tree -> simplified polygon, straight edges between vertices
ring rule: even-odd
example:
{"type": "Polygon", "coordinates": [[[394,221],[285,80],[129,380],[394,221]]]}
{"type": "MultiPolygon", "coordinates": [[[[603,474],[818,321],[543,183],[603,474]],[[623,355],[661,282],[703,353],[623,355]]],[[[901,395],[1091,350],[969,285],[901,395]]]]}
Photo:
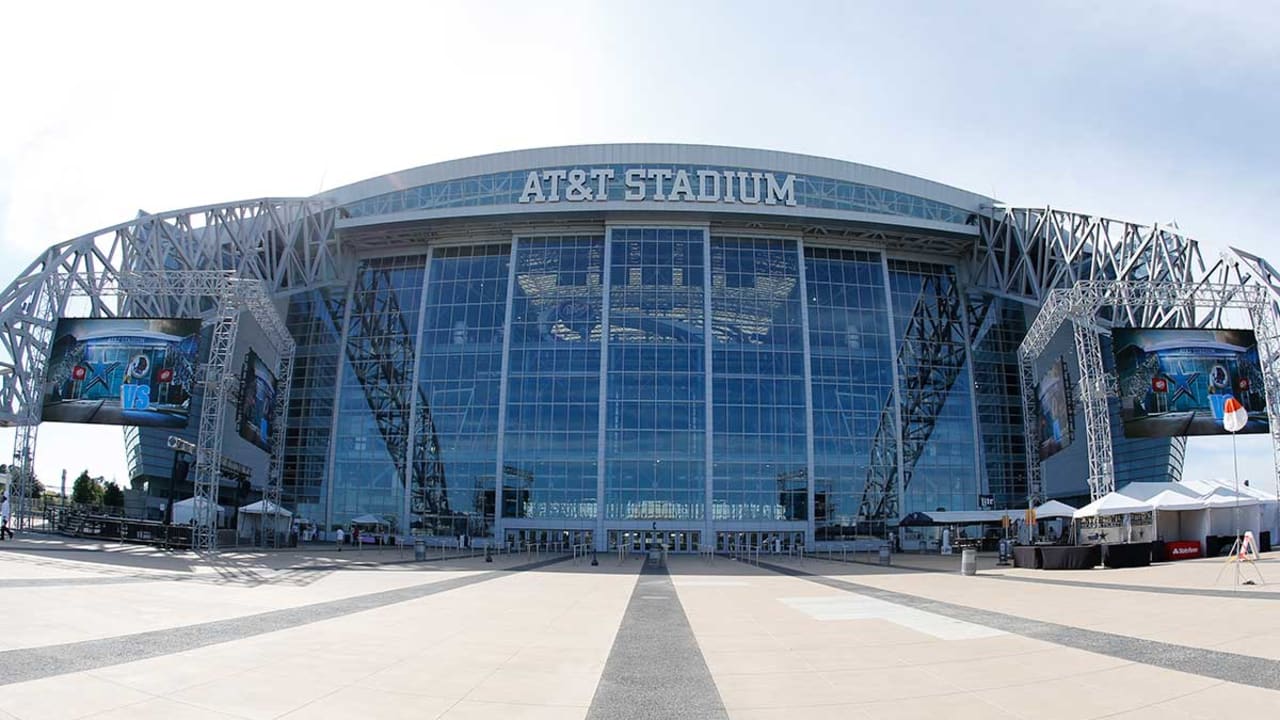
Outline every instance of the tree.
{"type": "Polygon", "coordinates": [[[89,475],[89,471],[85,470],[74,480],[71,501],[82,504],[101,504],[104,491],[100,483],[89,475]]]}
{"type": "Polygon", "coordinates": [[[103,489],[102,505],[109,507],[124,507],[124,493],[118,484],[113,481],[108,481],[103,489]]]}

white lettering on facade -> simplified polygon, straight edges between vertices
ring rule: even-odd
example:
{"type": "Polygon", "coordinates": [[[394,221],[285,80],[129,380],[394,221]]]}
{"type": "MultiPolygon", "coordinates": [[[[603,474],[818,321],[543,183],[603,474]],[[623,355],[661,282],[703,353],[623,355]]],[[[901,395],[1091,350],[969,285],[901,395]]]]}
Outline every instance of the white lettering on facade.
{"type": "MultiPolygon", "coordinates": [[[[779,176],[770,172],[727,170],[690,170],[673,168],[625,168],[623,175],[624,201],[708,202],[732,204],[796,206],[796,176],[791,174],[779,176]]],[[[614,168],[572,168],[553,170],[536,170],[528,172],[518,203],[528,203],[609,201],[609,184],[618,177],[614,168]]]]}
{"type": "Polygon", "coordinates": [[[627,169],[625,173],[625,178],[626,192],[624,196],[627,201],[644,200],[646,192],[645,170],[641,169],[627,169]]]}

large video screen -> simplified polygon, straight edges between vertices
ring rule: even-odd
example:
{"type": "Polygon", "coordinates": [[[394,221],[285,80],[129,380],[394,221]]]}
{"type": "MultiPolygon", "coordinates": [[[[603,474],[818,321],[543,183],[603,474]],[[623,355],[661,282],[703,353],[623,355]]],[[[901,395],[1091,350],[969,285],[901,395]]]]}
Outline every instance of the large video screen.
{"type": "Polygon", "coordinates": [[[266,363],[257,353],[250,349],[246,355],[242,379],[240,410],[238,420],[238,432],[241,437],[266,451],[271,453],[271,440],[275,419],[276,389],[276,377],[266,363]]]}
{"type": "Polygon", "coordinates": [[[45,379],[43,421],[181,428],[188,425],[192,391],[195,384],[201,320],[195,319],[60,318],[55,329],[45,379]]]}
{"type": "Polygon", "coordinates": [[[1043,461],[1067,447],[1073,439],[1071,414],[1066,385],[1066,369],[1064,360],[1058,359],[1042,377],[1037,390],[1039,401],[1039,459],[1043,461]]]}
{"type": "Polygon", "coordinates": [[[1112,342],[1120,391],[1121,411],[1125,436],[1131,438],[1229,434],[1223,427],[1223,408],[1228,398],[1236,398],[1248,413],[1248,421],[1240,433],[1269,433],[1269,427],[1261,366],[1254,331],[1238,329],[1161,329],[1117,328],[1112,331],[1112,342]]]}

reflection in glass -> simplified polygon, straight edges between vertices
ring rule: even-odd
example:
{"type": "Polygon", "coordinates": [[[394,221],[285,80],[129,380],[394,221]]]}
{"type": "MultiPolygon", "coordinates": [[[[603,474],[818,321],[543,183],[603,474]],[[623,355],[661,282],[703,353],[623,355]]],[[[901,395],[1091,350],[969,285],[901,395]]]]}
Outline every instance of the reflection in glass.
{"type": "Polygon", "coordinates": [[[550,518],[592,521],[597,516],[599,389],[604,241],[601,236],[519,238],[517,245],[509,360],[503,460],[503,518],[550,518]]]}
{"type": "Polygon", "coordinates": [[[801,300],[796,247],[792,241],[725,237],[711,238],[711,296],[713,444],[713,520],[720,521],[806,520],[808,516],[808,489],[801,300]]]}
{"type": "Polygon", "coordinates": [[[427,534],[477,537],[490,535],[495,513],[498,424],[504,330],[510,257],[510,245],[492,245],[436,248],[432,254],[422,335],[422,349],[419,364],[416,435],[410,503],[411,522],[427,534]]]}
{"type": "Polygon", "coordinates": [[[701,520],[705,509],[705,444],[704,231],[697,229],[616,228],[611,231],[606,427],[605,512],[608,519],[701,520]]]}
{"type": "Polygon", "coordinates": [[[868,529],[867,478],[873,473],[892,476],[896,471],[897,416],[893,403],[892,345],[889,333],[889,317],[881,258],[877,253],[842,249],[806,247],[805,253],[813,407],[815,495],[815,532],[818,540],[840,539],[868,529]]]}
{"type": "Polygon", "coordinates": [[[425,255],[368,259],[360,263],[351,293],[350,319],[339,394],[332,479],[332,523],[346,527],[354,516],[370,513],[396,522],[401,516],[409,434],[411,387],[425,255]]]}

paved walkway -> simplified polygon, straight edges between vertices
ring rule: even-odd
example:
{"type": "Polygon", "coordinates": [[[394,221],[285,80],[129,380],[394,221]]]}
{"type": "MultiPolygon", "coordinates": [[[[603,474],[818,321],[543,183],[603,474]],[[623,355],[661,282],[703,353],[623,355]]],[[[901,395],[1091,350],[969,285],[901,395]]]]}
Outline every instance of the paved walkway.
{"type": "MultiPolygon", "coordinates": [[[[767,557],[759,566],[723,559],[674,557],[665,569],[601,555],[600,566],[547,556],[449,559],[415,563],[396,550],[337,553],[328,547],[269,553],[237,552],[214,559],[32,535],[0,544],[0,591],[8,621],[0,638],[0,719],[83,718],[669,718],[1160,718],[1219,718],[1280,709],[1280,586],[1233,587],[1215,559],[1133,569],[1051,573],[984,566],[976,578],[958,575],[958,558],[898,557],[896,567],[767,557]]],[[[1256,567],[1280,585],[1280,563],[1271,556],[1256,567]]]]}

